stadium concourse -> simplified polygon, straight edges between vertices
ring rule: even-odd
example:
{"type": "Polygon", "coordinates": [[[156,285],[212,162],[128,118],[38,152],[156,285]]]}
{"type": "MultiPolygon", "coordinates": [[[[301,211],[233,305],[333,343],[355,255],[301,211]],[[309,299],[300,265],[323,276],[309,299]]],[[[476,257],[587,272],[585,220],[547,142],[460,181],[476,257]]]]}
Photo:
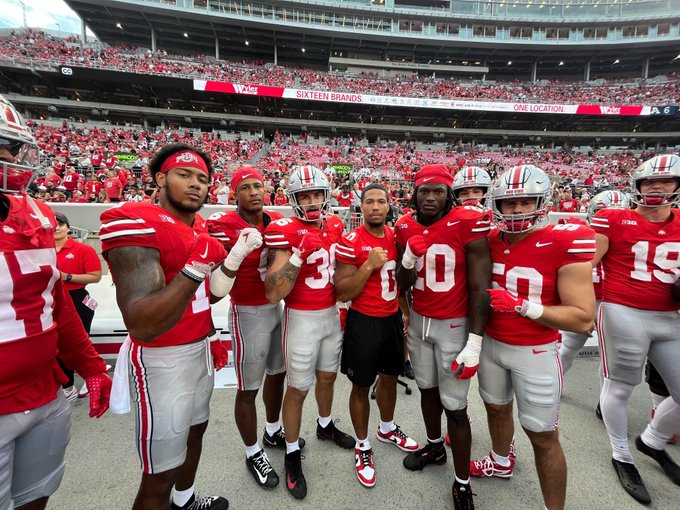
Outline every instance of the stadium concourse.
{"type": "Polygon", "coordinates": [[[72,66],[171,77],[180,77],[283,87],[295,87],[304,89],[413,97],[542,103],[616,104],[652,104],[677,105],[680,100],[680,78],[675,73],[641,82],[634,79],[601,80],[596,83],[550,81],[546,83],[538,84],[516,81],[498,84],[426,77],[399,76],[386,78],[374,73],[359,73],[332,72],[288,66],[268,66],[256,61],[208,60],[205,55],[181,55],[129,46],[107,47],[96,45],[82,46],[76,37],[58,38],[39,31],[15,31],[0,39],[0,61],[17,64],[49,67],[72,66]]]}

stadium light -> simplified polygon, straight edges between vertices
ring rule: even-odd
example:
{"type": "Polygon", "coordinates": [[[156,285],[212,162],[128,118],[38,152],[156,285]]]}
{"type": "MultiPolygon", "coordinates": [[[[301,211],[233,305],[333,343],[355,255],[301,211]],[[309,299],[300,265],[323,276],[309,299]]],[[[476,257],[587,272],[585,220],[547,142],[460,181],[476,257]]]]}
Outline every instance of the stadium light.
{"type": "Polygon", "coordinates": [[[183,35],[186,39],[187,38],[189,37],[187,32],[184,32],[183,35]]]}
{"type": "Polygon", "coordinates": [[[306,52],[306,50],[303,46],[303,48],[301,48],[301,52],[304,53],[306,52]]]}
{"type": "Polygon", "coordinates": [[[512,65],[512,61],[511,60],[507,62],[507,65],[510,66],[512,65]]]}
{"type": "Polygon", "coordinates": [[[249,42],[247,39],[245,42],[245,46],[249,46],[249,42]]]}
{"type": "Polygon", "coordinates": [[[123,28],[120,22],[119,22],[117,23],[116,24],[116,28],[120,29],[122,30],[123,28]]]}
{"type": "Polygon", "coordinates": [[[618,64],[621,62],[619,61],[621,60],[617,59],[612,63],[614,64],[618,64]]]}
{"type": "Polygon", "coordinates": [[[564,61],[560,61],[559,64],[559,66],[563,66],[564,65],[564,61]]]}

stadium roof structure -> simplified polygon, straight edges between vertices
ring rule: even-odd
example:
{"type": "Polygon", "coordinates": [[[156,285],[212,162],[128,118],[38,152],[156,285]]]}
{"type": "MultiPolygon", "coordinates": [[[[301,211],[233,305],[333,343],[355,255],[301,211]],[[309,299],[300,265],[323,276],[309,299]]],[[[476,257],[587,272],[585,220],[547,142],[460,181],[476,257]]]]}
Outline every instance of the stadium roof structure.
{"type": "MultiPolygon", "coordinates": [[[[236,59],[245,58],[290,65],[327,68],[332,57],[446,64],[469,67],[471,76],[480,74],[479,68],[489,67],[489,78],[533,79],[584,76],[584,67],[588,66],[588,77],[639,77],[680,70],[680,11],[658,10],[658,5],[672,5],[673,1],[637,0],[634,5],[649,6],[650,11],[643,15],[627,16],[536,17],[501,15],[475,15],[458,12],[450,5],[454,0],[435,2],[407,1],[414,6],[423,5],[429,8],[398,8],[399,0],[386,0],[391,9],[372,0],[340,2],[294,0],[260,0],[256,2],[228,0],[65,0],[100,40],[110,44],[123,44],[236,59]]],[[[559,5],[563,10],[575,0],[544,0],[542,4],[559,5]]],[[[482,4],[476,0],[456,0],[462,6],[482,4]]],[[[510,4],[500,0],[483,3],[501,6],[510,4]]],[[[532,7],[532,0],[514,0],[528,7],[532,7]]]]}

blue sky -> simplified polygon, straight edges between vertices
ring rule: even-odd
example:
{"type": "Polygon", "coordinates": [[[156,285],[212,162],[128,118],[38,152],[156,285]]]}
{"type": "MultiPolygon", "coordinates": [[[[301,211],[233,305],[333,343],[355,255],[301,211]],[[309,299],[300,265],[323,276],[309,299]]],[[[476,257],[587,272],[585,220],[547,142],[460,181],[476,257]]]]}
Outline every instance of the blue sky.
{"type": "MultiPolygon", "coordinates": [[[[22,0],[26,6],[26,16],[28,26],[79,34],[81,29],[81,20],[62,0],[22,0]]],[[[2,15],[0,19],[0,28],[8,28],[23,27],[23,13],[21,3],[17,0],[0,0],[0,11],[2,15]]]]}

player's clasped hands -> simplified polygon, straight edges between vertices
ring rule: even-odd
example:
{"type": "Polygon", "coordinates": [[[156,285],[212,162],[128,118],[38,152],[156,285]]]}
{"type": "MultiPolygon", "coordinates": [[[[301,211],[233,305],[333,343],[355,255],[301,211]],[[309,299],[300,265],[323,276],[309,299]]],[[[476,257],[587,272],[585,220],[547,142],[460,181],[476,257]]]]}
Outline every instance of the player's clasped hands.
{"type": "Polygon", "coordinates": [[[509,313],[514,312],[518,313],[522,306],[522,299],[505,289],[487,289],[490,296],[491,306],[496,311],[509,313]]]}
{"type": "Polygon", "coordinates": [[[230,251],[224,263],[226,268],[233,271],[237,271],[245,258],[253,251],[261,247],[263,242],[262,234],[255,228],[244,228],[240,233],[236,242],[230,251]]]}

